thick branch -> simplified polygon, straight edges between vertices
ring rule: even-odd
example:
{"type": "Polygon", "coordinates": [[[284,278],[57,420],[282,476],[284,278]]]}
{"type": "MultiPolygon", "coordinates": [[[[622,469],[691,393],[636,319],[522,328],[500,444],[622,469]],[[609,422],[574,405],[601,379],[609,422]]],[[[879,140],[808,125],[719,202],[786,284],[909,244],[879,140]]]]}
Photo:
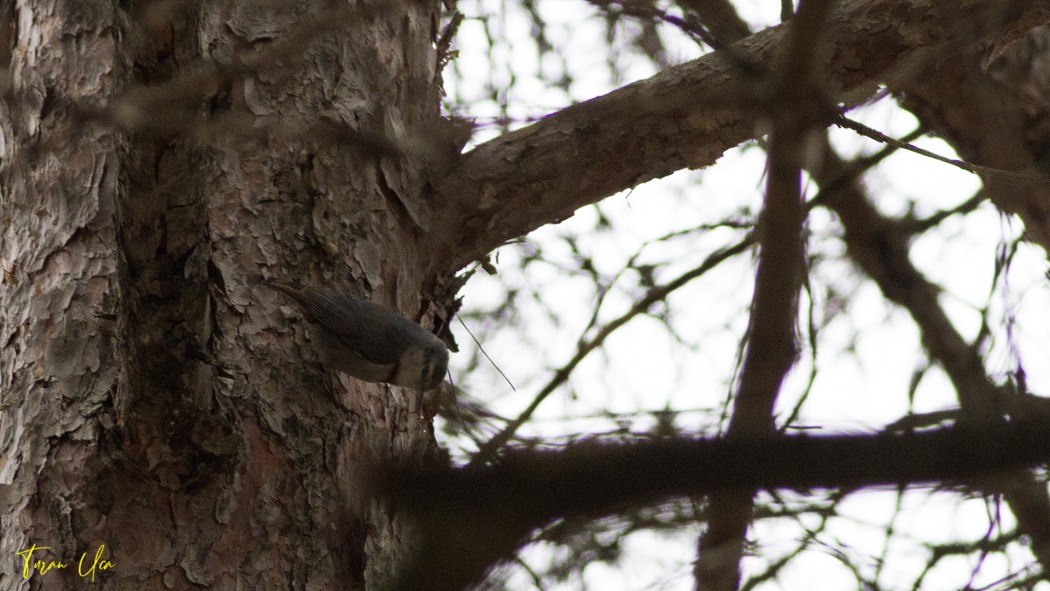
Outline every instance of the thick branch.
{"type": "MultiPolygon", "coordinates": [[[[756,135],[755,97],[762,92],[759,76],[784,39],[785,27],[773,27],[733,45],[731,50],[717,52],[589,101],[568,107],[537,123],[483,144],[467,154],[437,187],[440,197],[428,248],[433,267],[456,268],[484,256],[499,245],[543,225],[570,217],[577,209],[615,193],[684,168],[702,168],[715,162],[725,151],[756,135]]],[[[994,40],[1017,37],[1018,31],[1050,20],[1050,5],[1032,0],[1008,2],[988,0],[877,0],[841,3],[828,20],[827,37],[831,50],[818,68],[827,78],[821,83],[835,101],[851,107],[873,96],[880,83],[896,82],[934,54],[934,47],[955,47],[977,39],[994,40]]]]}
{"type": "Polygon", "coordinates": [[[420,561],[402,577],[400,589],[459,589],[479,579],[495,563],[511,557],[532,531],[556,519],[577,517],[598,518],[632,507],[719,491],[788,488],[798,490],[932,483],[962,483],[1050,461],[1050,437],[1045,423],[1032,421],[992,426],[961,426],[920,433],[812,437],[790,436],[709,440],[664,440],[622,444],[580,444],[562,451],[512,452],[496,466],[477,469],[451,469],[429,474],[400,474],[385,480],[385,493],[393,495],[406,516],[411,514],[424,533],[420,561]]]}

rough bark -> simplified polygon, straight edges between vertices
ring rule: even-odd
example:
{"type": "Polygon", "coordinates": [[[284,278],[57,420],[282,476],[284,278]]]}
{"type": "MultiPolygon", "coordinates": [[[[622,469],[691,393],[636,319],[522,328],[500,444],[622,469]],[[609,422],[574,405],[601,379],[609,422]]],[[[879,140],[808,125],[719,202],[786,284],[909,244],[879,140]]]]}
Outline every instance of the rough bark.
{"type": "MultiPolygon", "coordinates": [[[[731,46],[731,51],[717,52],[560,111],[539,122],[486,143],[468,153],[438,188],[451,205],[438,212],[434,237],[451,240],[428,246],[431,250],[462,264],[481,258],[500,244],[549,222],[569,218],[577,209],[615,193],[684,168],[701,168],[712,164],[727,150],[760,134],[761,106],[768,90],[763,73],[783,42],[784,25],[759,32],[731,46]]],[[[828,51],[816,68],[827,77],[821,81],[830,101],[850,108],[871,98],[883,84],[896,86],[918,74],[930,64],[952,56],[962,47],[1003,45],[1050,18],[1050,7],[1036,0],[934,0],[861,0],[838,3],[827,24],[828,51]]]]}
{"type": "Polygon", "coordinates": [[[409,413],[412,392],[329,375],[318,363],[297,316],[278,295],[248,284],[257,275],[336,286],[401,310],[429,326],[444,316],[454,287],[434,273],[418,246],[427,221],[424,152],[396,149],[399,142],[438,125],[437,1],[372,3],[351,8],[341,3],[167,3],[55,2],[40,0],[7,6],[9,88],[2,109],[4,257],[0,434],[0,479],[3,485],[0,552],[8,558],[37,544],[32,560],[61,560],[74,566],[26,577],[4,566],[0,587],[81,587],[75,560],[104,544],[113,568],[96,574],[102,589],[192,588],[347,589],[367,580],[380,588],[411,554],[404,545],[411,537],[389,506],[370,500],[354,471],[377,460],[418,465],[438,458],[430,423],[409,413]],[[343,137],[313,133],[316,129],[337,130],[343,137]]]}

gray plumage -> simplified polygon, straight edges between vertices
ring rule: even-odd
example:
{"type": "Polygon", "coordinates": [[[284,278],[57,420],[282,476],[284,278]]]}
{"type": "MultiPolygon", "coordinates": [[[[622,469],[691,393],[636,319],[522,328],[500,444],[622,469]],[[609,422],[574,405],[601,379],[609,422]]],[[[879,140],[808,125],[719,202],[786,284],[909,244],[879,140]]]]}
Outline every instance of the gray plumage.
{"type": "Polygon", "coordinates": [[[299,289],[289,285],[273,282],[271,286],[290,297],[297,305],[310,327],[315,347],[325,364],[331,368],[368,382],[384,382],[427,391],[437,386],[446,374],[449,354],[447,348],[441,340],[418,324],[383,306],[327,288],[319,287],[306,287],[299,289]]]}

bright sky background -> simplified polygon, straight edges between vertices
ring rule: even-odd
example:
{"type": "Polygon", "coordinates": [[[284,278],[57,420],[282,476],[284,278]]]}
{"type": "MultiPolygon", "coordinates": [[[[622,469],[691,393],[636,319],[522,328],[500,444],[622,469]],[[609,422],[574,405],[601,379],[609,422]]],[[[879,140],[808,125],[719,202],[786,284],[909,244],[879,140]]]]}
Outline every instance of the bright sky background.
{"type": "MultiPolygon", "coordinates": [[[[642,243],[672,231],[721,220],[748,203],[757,212],[763,186],[764,152],[753,147],[731,151],[712,168],[682,172],[606,199],[600,207],[615,229],[610,233],[594,233],[595,209],[586,208],[556,227],[543,227],[529,236],[554,264],[533,267],[529,277],[518,275],[519,246],[500,249],[495,278],[479,271],[463,290],[466,308],[487,309],[500,301],[503,284],[543,286],[544,302],[565,312],[560,321],[552,321],[539,306],[527,307],[514,329],[490,335],[483,346],[519,389],[514,393],[489,367],[463,374],[464,352],[452,357],[457,384],[505,415],[516,416],[557,367],[569,359],[594,305],[590,279],[568,277],[557,261],[571,262],[573,254],[557,236],[572,231],[603,274],[614,275],[642,243]]],[[[576,370],[569,390],[557,392],[541,406],[526,434],[555,438],[574,432],[610,431],[610,421],[568,417],[692,408],[676,424],[710,434],[718,410],[729,393],[751,291],[753,259],[745,254],[671,297],[676,327],[691,348],[670,337],[659,323],[645,318],[633,320],[576,370]]],[[[568,92],[550,87],[535,73],[561,71],[557,57],[538,60],[529,25],[522,15],[490,20],[490,36],[511,39],[489,55],[481,23],[470,19],[475,3],[459,0],[467,17],[456,40],[458,75],[447,72],[448,94],[473,100],[465,114],[483,125],[474,139],[479,143],[500,133],[490,123],[501,111],[486,95],[484,84],[515,89],[507,95],[508,113],[521,123],[656,73],[652,65],[625,52],[615,59],[626,79],[610,81],[604,28],[583,1],[550,0],[540,8],[575,80],[568,92]]],[[[859,290],[847,314],[821,332],[820,372],[800,423],[819,426],[826,432],[872,432],[905,413],[909,380],[923,357],[916,329],[907,314],[885,302],[878,290],[845,264],[821,266],[821,282],[859,290]]],[[[911,260],[945,290],[941,301],[966,339],[973,339],[979,328],[979,308],[988,302],[996,251],[1020,234],[1021,226],[986,205],[974,214],[952,218],[914,243],[911,260]]],[[[1008,351],[1001,336],[987,357],[993,375],[1004,378],[1021,354],[1031,391],[1050,394],[1050,315],[1044,252],[1023,244],[1009,273],[1009,293],[991,296],[993,321],[1001,321],[1004,308],[1014,313],[1017,351],[1008,351]]],[[[901,215],[912,201],[919,217],[963,203],[981,187],[975,176],[915,154],[899,151],[863,180],[882,212],[901,215]]],[[[635,535],[629,540],[630,557],[618,568],[597,564],[585,568],[582,580],[557,589],[689,589],[698,524],[675,535],[635,535]]],[[[918,489],[904,497],[909,507],[894,525],[899,531],[925,540],[980,539],[988,527],[987,503],[918,489]]],[[[849,516],[828,529],[839,539],[872,557],[883,553],[885,523],[897,498],[890,493],[876,491],[851,495],[840,507],[849,516]]],[[[857,583],[828,550],[797,559],[774,588],[823,590],[855,588],[857,583]]],[[[687,247],[652,247],[651,261],[682,257],[681,267],[659,275],[665,281],[742,234],[726,230],[713,230],[687,247]]],[[[927,557],[904,543],[888,547],[881,585],[891,588],[909,587],[927,557]]],[[[851,112],[850,116],[894,137],[915,129],[916,120],[887,99],[851,112]]],[[[943,374],[935,368],[919,383],[913,407],[918,412],[956,407],[955,395],[943,374]]],[[[800,534],[795,524],[759,522],[750,535],[761,543],[756,553],[770,557],[789,551],[800,534]]],[[[825,210],[815,209],[810,219],[810,251],[839,255],[838,230],[825,210]]],[[[946,561],[925,579],[923,589],[954,589],[968,581],[972,565],[946,561]]],[[[735,0],[738,9],[747,22],[771,24],[779,20],[778,0],[735,0]]],[[[880,150],[883,146],[847,130],[834,129],[831,139],[844,157],[880,150]]],[[[810,361],[804,357],[786,384],[779,411],[789,412],[809,375],[810,361]]],[[[618,316],[631,304],[629,293],[610,296],[603,319],[618,316]]],[[[926,137],[914,143],[939,154],[956,157],[943,141],[926,137]]],[[[678,63],[700,55],[688,40],[671,55],[678,63]]],[[[523,571],[510,579],[513,590],[533,588],[523,571]]],[[[513,15],[517,3],[479,0],[513,15]]],[[[547,550],[537,547],[527,553],[529,563],[541,563],[547,550]]],[[[471,337],[453,325],[462,350],[472,347],[471,337]]],[[[643,415],[629,424],[636,432],[652,425],[643,415]]],[[[1032,558],[1020,548],[1012,558],[1022,565],[1032,558]]],[[[981,568],[995,574],[994,558],[981,568]]]]}

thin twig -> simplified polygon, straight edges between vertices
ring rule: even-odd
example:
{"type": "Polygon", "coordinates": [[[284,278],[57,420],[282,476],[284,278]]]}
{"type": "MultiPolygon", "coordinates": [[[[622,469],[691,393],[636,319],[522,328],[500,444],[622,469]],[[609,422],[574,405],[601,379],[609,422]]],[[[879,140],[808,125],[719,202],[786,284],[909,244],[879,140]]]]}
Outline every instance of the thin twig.
{"type": "Polygon", "coordinates": [[[840,127],[852,130],[868,138],[948,164],[976,175],[981,175],[1024,180],[1036,183],[1050,183],[1050,176],[1039,174],[1013,171],[973,164],[962,160],[949,158],[892,137],[840,114],[834,119],[834,123],[840,127]]]}
{"type": "Polygon", "coordinates": [[[573,358],[557,372],[519,416],[480,448],[467,467],[483,466],[494,458],[500,449],[514,436],[517,431],[532,415],[541,403],[563,383],[579,363],[593,351],[600,347],[612,333],[636,316],[644,313],[655,303],[663,300],[672,292],[701,276],[724,261],[750,248],[754,241],[754,233],[749,233],[745,238],[733,246],[717,251],[709,256],[697,267],[685,273],[666,285],[653,287],[628,311],[602,328],[593,338],[585,342],[581,338],[581,344],[573,358]]]}

